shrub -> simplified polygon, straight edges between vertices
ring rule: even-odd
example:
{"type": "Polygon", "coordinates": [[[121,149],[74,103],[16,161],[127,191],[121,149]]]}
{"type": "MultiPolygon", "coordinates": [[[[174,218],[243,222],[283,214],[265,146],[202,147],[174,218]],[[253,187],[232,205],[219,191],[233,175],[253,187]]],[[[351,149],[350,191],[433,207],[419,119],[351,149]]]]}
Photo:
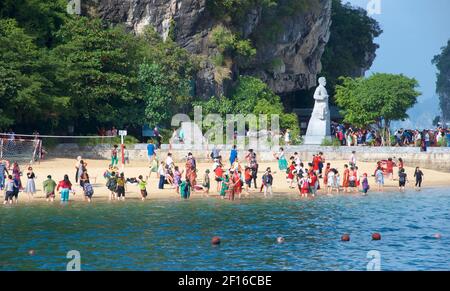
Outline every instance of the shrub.
{"type": "Polygon", "coordinates": [[[322,141],[321,146],[327,146],[340,147],[341,145],[340,141],[336,138],[333,138],[330,140],[326,138],[322,141]]]}

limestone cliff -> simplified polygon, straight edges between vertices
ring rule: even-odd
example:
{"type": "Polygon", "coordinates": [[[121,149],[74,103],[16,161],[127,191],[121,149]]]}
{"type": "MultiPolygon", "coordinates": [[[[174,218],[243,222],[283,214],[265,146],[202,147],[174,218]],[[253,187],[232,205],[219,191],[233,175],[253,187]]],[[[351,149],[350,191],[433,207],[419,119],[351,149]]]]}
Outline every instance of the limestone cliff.
{"type": "MultiPolygon", "coordinates": [[[[140,33],[148,25],[152,25],[165,40],[169,35],[180,45],[192,53],[205,56],[202,67],[197,76],[196,85],[197,94],[206,97],[225,93],[227,86],[230,82],[218,83],[215,77],[216,69],[210,57],[218,51],[210,41],[209,35],[212,29],[217,25],[219,20],[215,19],[207,7],[207,0],[85,0],[83,8],[83,14],[95,15],[112,23],[124,23],[128,28],[136,33],[140,33]]],[[[321,70],[321,57],[328,41],[331,22],[331,0],[317,0],[313,8],[304,11],[291,14],[279,20],[281,31],[270,42],[256,43],[257,55],[245,68],[233,63],[229,67],[232,81],[240,74],[255,75],[264,80],[275,92],[280,94],[313,87],[316,83],[317,75],[321,70]]],[[[251,37],[260,26],[263,11],[259,6],[249,11],[243,24],[238,29],[243,37],[251,37]]]]}

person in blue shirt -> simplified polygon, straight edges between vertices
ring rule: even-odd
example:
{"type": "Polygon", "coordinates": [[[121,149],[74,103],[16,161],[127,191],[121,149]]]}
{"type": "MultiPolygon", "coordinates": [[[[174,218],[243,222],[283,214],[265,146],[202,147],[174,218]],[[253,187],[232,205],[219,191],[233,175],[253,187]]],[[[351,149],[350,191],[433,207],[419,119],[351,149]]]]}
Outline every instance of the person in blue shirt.
{"type": "Polygon", "coordinates": [[[366,143],[368,143],[372,142],[373,138],[373,135],[371,131],[368,131],[366,137],[366,143]]]}
{"type": "Polygon", "coordinates": [[[229,160],[231,165],[233,164],[236,159],[238,155],[237,148],[236,150],[236,145],[233,145],[233,147],[231,151],[230,150],[230,155],[229,160]]]}
{"type": "Polygon", "coordinates": [[[155,158],[156,152],[155,153],[156,148],[155,145],[154,145],[152,140],[149,140],[149,144],[147,146],[147,154],[149,162],[152,163],[153,159],[155,158]]]}
{"type": "Polygon", "coordinates": [[[8,173],[6,162],[4,160],[0,160],[0,190],[4,190],[3,189],[5,185],[5,176],[6,178],[8,174],[9,176],[9,171],[8,173]]]}

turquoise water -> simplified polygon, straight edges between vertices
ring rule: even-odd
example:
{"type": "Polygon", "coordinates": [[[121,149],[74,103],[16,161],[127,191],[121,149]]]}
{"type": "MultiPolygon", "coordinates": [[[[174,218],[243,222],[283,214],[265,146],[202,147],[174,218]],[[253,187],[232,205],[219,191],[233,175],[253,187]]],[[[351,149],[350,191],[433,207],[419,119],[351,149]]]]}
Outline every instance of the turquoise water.
{"type": "Polygon", "coordinates": [[[178,201],[161,200],[116,202],[72,203],[67,206],[40,204],[0,207],[0,270],[65,270],[68,260],[65,255],[71,250],[78,250],[81,255],[81,270],[366,270],[368,250],[376,250],[381,253],[381,270],[450,270],[450,189],[428,189],[421,192],[372,194],[367,197],[354,196],[320,197],[314,200],[302,200],[294,196],[276,196],[272,199],[250,199],[234,202],[224,201],[213,198],[202,200],[178,201]],[[210,241],[215,234],[222,238],[221,246],[211,246],[210,241]],[[371,232],[381,232],[382,241],[371,241],[371,232]],[[344,233],[351,234],[351,241],[347,243],[340,242],[340,236],[344,233]],[[283,244],[276,244],[277,236],[283,236],[287,241],[283,244]],[[441,233],[442,239],[433,238],[436,233],[441,233]],[[35,250],[31,256],[28,250],[35,250]]]}

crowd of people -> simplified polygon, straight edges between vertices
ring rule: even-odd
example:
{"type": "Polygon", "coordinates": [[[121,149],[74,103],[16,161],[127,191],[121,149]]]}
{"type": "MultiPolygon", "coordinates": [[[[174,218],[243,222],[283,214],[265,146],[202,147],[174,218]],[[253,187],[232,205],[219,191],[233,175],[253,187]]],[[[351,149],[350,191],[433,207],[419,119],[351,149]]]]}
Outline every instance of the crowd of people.
{"type": "MultiPolygon", "coordinates": [[[[209,155],[212,165],[211,169],[206,169],[199,178],[196,159],[191,152],[186,156],[184,165],[176,165],[171,152],[163,160],[158,156],[156,147],[151,140],[147,146],[147,153],[149,165],[148,174],[135,177],[126,177],[124,171],[119,169],[117,156],[119,148],[115,144],[111,150],[111,162],[103,175],[105,179],[105,186],[110,193],[109,200],[125,200],[127,189],[127,184],[134,184],[138,186],[142,201],[148,197],[147,187],[149,179],[154,172],[159,178],[158,189],[169,187],[174,190],[184,199],[188,199],[192,192],[198,192],[208,197],[211,191],[211,173],[216,184],[214,189],[220,198],[232,200],[240,199],[242,195],[250,195],[251,191],[263,193],[265,198],[273,196],[274,177],[271,168],[267,167],[258,181],[259,167],[256,151],[249,149],[243,158],[239,158],[236,146],[232,147],[227,162],[223,158],[218,147],[214,147],[209,155]]],[[[312,160],[303,162],[297,152],[287,158],[282,146],[273,156],[278,161],[278,169],[284,173],[286,181],[290,189],[294,189],[302,197],[313,197],[319,193],[325,194],[340,193],[361,193],[365,195],[370,191],[369,174],[360,172],[354,150],[341,171],[326,161],[322,151],[312,156],[312,160]]],[[[25,186],[21,182],[22,173],[17,162],[10,164],[3,159],[0,163],[0,189],[4,190],[5,204],[17,203],[20,190],[28,195],[28,199],[32,199],[36,191],[35,179],[37,178],[31,165],[27,169],[25,186]]],[[[404,191],[409,180],[404,167],[404,162],[401,158],[395,159],[389,158],[378,162],[372,174],[378,191],[383,191],[385,179],[398,179],[399,191],[404,191]],[[398,167],[397,175],[394,175],[394,167],[398,167]]],[[[75,195],[73,184],[66,173],[58,183],[49,175],[43,183],[42,188],[47,201],[54,201],[57,192],[61,197],[61,202],[67,202],[71,193],[75,195]]],[[[87,164],[80,156],[76,159],[74,181],[82,190],[85,201],[91,202],[94,191],[88,171],[87,164]]],[[[416,189],[420,191],[424,174],[420,169],[416,168],[414,175],[416,189]]]]}
{"type": "MultiPolygon", "coordinates": [[[[354,150],[349,159],[348,164],[344,165],[342,176],[337,168],[332,168],[331,163],[326,163],[323,153],[320,152],[312,157],[312,161],[304,164],[297,153],[290,157],[290,164],[288,167],[284,154],[283,147],[275,156],[278,160],[280,171],[286,171],[286,180],[292,189],[298,188],[299,194],[303,197],[310,195],[314,197],[320,189],[323,189],[323,193],[331,194],[335,191],[338,193],[360,192],[366,196],[370,188],[369,177],[368,173],[361,173],[357,165],[356,153],[354,150]],[[322,179],[323,188],[320,183],[322,179]],[[293,186],[294,182],[298,187],[293,186]]],[[[403,160],[399,158],[397,164],[392,158],[388,158],[388,160],[378,161],[374,173],[371,175],[374,179],[377,186],[377,190],[382,192],[385,184],[385,177],[394,181],[394,167],[398,167],[398,173],[397,175],[400,191],[405,191],[406,182],[409,182],[404,166],[403,160]]],[[[418,166],[414,173],[416,191],[421,189],[424,174],[418,166]]]]}
{"type": "Polygon", "coordinates": [[[446,146],[450,146],[450,129],[446,129],[442,127],[438,127],[434,129],[415,130],[402,128],[395,131],[393,135],[393,141],[384,141],[380,133],[372,129],[360,129],[352,127],[347,127],[342,124],[335,123],[333,122],[331,127],[332,135],[344,146],[381,146],[385,145],[402,146],[410,146],[421,147],[422,151],[426,151],[428,147],[446,146]]]}
{"type": "Polygon", "coordinates": [[[114,137],[118,135],[118,131],[113,125],[111,128],[107,129],[104,127],[99,128],[97,129],[98,133],[99,136],[103,136],[114,137]]]}

